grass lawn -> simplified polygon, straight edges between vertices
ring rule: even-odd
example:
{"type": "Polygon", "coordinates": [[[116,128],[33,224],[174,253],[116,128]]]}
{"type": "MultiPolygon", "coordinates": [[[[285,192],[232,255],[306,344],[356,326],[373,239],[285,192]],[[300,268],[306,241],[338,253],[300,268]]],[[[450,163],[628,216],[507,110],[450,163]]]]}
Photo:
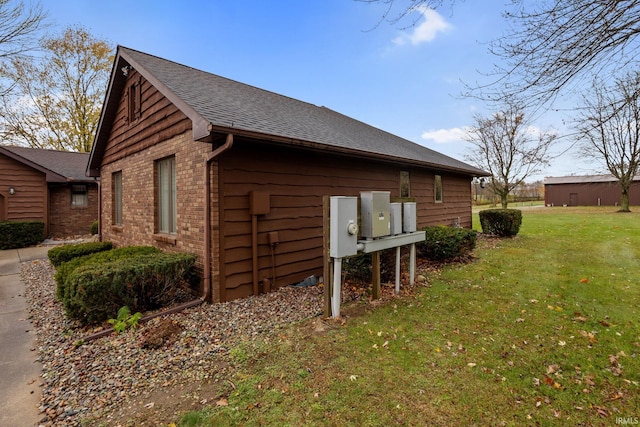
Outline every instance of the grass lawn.
{"type": "Polygon", "coordinates": [[[217,404],[201,412],[185,413],[178,426],[270,425],[369,426],[386,425],[477,426],[567,425],[608,426],[637,424],[640,417],[640,213],[620,214],[613,208],[543,208],[523,209],[523,224],[517,238],[502,240],[480,239],[473,263],[448,266],[438,272],[428,272],[429,285],[418,288],[416,294],[379,303],[359,302],[344,306],[344,322],[316,319],[295,326],[269,338],[244,343],[230,352],[235,373],[217,404]]]}

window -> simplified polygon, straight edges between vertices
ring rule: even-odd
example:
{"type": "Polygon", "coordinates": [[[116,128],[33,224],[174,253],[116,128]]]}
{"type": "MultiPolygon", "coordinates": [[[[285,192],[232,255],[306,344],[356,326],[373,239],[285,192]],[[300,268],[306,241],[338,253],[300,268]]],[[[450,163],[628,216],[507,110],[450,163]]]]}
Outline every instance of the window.
{"type": "Polygon", "coordinates": [[[442,203],[443,201],[443,195],[442,180],[440,175],[435,175],[434,186],[434,194],[435,202],[438,203],[442,203]]]}
{"type": "Polygon", "coordinates": [[[410,196],[410,179],[409,172],[407,171],[401,171],[400,174],[400,197],[405,198],[411,197],[410,196]]]}
{"type": "Polygon", "coordinates": [[[176,233],[177,227],[176,209],[177,211],[176,188],[175,161],[174,156],[156,162],[156,166],[157,192],[156,196],[157,210],[157,231],[161,233],[176,233]]]}
{"type": "Polygon", "coordinates": [[[122,173],[123,172],[119,171],[112,174],[112,210],[113,208],[112,217],[112,221],[113,225],[123,225],[122,214],[123,204],[122,179],[122,173]]]}
{"type": "Polygon", "coordinates": [[[88,207],[88,193],[86,185],[71,185],[71,207],[88,207]]]}
{"type": "Polygon", "coordinates": [[[128,115],[129,123],[132,123],[139,119],[141,115],[141,86],[140,82],[134,82],[129,86],[128,99],[128,115]]]}

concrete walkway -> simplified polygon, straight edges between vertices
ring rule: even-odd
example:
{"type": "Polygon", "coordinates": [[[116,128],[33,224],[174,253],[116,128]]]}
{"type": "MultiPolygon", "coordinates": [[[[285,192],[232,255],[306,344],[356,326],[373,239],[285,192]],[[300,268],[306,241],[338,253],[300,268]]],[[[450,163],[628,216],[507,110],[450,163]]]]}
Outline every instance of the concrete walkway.
{"type": "Polygon", "coordinates": [[[40,387],[42,366],[37,362],[36,337],[34,329],[28,317],[26,300],[24,296],[25,286],[20,279],[21,263],[48,257],[47,253],[51,246],[41,246],[19,249],[0,251],[0,426],[23,426],[27,427],[38,425],[41,418],[39,411],[41,392],[40,387]]]}

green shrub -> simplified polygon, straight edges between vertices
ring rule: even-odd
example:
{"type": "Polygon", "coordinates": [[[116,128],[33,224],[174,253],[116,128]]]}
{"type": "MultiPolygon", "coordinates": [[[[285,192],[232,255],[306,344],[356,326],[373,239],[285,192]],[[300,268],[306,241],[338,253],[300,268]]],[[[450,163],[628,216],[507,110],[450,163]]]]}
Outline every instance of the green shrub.
{"type": "Polygon", "coordinates": [[[112,318],[122,306],[127,306],[133,311],[145,311],[162,307],[172,302],[180,289],[188,286],[188,278],[195,261],[195,255],[183,253],[160,253],[125,258],[98,264],[87,264],[77,267],[67,278],[67,290],[63,303],[67,316],[84,324],[95,324],[112,318]]]}
{"type": "MultiPolygon", "coordinates": [[[[79,267],[86,265],[110,262],[142,255],[156,254],[161,253],[160,249],[150,246],[129,246],[112,249],[99,252],[89,253],[83,256],[79,256],[59,265],[55,274],[55,280],[57,285],[56,294],[59,301],[64,301],[67,294],[67,290],[68,286],[67,279],[72,272],[79,267]]],[[[53,249],[48,252],[50,257],[53,249]]]]}
{"type": "Polygon", "coordinates": [[[86,242],[88,243],[73,244],[58,246],[53,248],[48,251],[48,257],[50,261],[55,267],[59,267],[63,263],[71,261],[72,259],[99,252],[106,251],[112,249],[112,242],[86,242]]]}
{"type": "Polygon", "coordinates": [[[0,250],[20,248],[36,245],[44,240],[44,223],[40,221],[7,221],[5,222],[0,222],[0,250]]]}
{"type": "Polygon", "coordinates": [[[469,254],[475,248],[477,240],[477,231],[468,229],[443,226],[430,226],[422,228],[425,233],[425,240],[416,244],[416,251],[418,256],[435,261],[445,261],[469,254]]]}
{"type": "Polygon", "coordinates": [[[522,221],[522,211],[515,209],[488,209],[479,212],[480,223],[482,228],[483,233],[504,237],[510,237],[518,234],[522,221]]]}
{"type": "Polygon", "coordinates": [[[98,234],[99,222],[98,220],[95,220],[92,224],[90,228],[90,233],[91,235],[95,235],[98,234]]]}

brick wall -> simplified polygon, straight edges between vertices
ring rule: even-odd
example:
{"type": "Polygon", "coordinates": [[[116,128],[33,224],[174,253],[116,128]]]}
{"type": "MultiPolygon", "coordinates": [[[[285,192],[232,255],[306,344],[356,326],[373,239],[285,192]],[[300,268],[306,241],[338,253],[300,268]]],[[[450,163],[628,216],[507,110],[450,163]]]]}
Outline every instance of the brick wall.
{"type": "MultiPolygon", "coordinates": [[[[190,131],[184,133],[101,167],[102,215],[101,231],[103,241],[111,241],[117,246],[140,245],[149,245],[158,247],[167,252],[187,252],[197,255],[196,265],[198,273],[202,276],[204,247],[204,163],[212,144],[193,142],[190,131]],[[155,161],[175,155],[177,202],[177,232],[171,235],[161,235],[156,232],[155,196],[156,192],[154,180],[155,161]],[[123,198],[122,225],[113,225],[112,173],[122,171],[122,190],[123,198]]],[[[214,190],[212,209],[212,242],[218,241],[218,200],[214,190]]],[[[219,253],[217,245],[212,245],[212,283],[217,286],[219,274],[219,253]]],[[[212,180],[216,183],[217,165],[212,165],[212,180]]]]}
{"type": "Polygon", "coordinates": [[[92,223],[98,219],[98,188],[97,184],[86,184],[88,192],[88,206],[84,207],[76,206],[71,206],[71,185],[65,185],[60,186],[54,185],[49,185],[49,234],[53,237],[57,238],[89,234],[92,223]]]}

